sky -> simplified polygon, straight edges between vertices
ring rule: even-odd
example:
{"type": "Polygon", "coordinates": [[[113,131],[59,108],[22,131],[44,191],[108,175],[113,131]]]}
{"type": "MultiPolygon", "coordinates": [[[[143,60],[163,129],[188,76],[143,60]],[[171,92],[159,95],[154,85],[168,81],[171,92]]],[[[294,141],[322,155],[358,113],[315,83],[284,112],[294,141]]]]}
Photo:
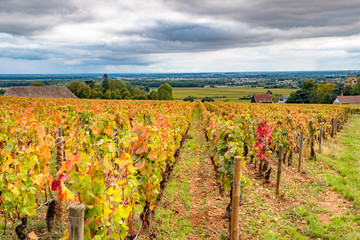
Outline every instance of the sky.
{"type": "Polygon", "coordinates": [[[360,65],[360,1],[355,0],[184,0],[32,0],[0,0],[0,74],[110,73],[134,73],[205,72],[280,71],[342,70],[358,70],[360,65]]]}

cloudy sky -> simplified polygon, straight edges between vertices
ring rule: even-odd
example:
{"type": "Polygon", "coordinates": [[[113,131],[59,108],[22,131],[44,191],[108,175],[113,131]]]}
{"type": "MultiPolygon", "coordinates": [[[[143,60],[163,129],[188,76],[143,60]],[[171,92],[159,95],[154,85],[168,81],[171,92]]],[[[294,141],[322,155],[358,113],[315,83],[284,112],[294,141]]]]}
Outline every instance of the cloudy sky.
{"type": "Polygon", "coordinates": [[[84,73],[159,72],[205,72],[250,71],[313,70],[349,70],[360,69],[360,1],[356,0],[176,0],[6,0],[0,0],[0,74],[17,73],[84,73]]]}

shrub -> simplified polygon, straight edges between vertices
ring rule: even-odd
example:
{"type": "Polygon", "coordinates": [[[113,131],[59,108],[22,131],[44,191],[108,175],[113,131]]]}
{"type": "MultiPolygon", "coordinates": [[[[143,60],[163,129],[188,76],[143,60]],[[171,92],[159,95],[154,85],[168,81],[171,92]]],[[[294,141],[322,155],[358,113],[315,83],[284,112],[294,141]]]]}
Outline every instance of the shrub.
{"type": "Polygon", "coordinates": [[[214,98],[210,97],[204,97],[204,99],[203,97],[201,101],[204,102],[214,102],[214,98]]]}
{"type": "Polygon", "coordinates": [[[190,96],[186,97],[182,100],[184,101],[188,101],[192,102],[196,99],[194,97],[190,96]]]}

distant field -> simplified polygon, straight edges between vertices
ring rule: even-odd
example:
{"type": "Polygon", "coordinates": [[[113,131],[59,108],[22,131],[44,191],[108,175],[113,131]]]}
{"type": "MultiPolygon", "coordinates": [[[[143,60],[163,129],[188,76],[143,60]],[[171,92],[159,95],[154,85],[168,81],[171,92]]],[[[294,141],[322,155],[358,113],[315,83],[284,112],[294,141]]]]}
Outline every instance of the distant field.
{"type": "Polygon", "coordinates": [[[278,94],[287,95],[296,90],[297,89],[274,89],[252,88],[230,87],[219,88],[173,88],[173,95],[174,99],[182,99],[188,96],[193,96],[197,98],[202,98],[207,96],[210,97],[216,97],[225,96],[230,99],[236,99],[255,93],[265,93],[269,90],[271,90],[273,94],[278,94]]]}

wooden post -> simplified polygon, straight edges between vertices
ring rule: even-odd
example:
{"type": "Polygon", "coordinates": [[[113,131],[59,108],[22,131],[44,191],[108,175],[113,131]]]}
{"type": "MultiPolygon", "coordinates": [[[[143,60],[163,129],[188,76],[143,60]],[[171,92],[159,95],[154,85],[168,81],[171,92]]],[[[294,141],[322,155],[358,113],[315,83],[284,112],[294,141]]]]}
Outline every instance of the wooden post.
{"type": "Polygon", "coordinates": [[[232,206],[231,227],[231,240],[238,240],[239,238],[239,215],[240,195],[241,175],[241,164],[242,158],[239,156],[235,156],[234,167],[233,181],[232,202],[232,206]]]}
{"type": "Polygon", "coordinates": [[[335,133],[335,121],[333,118],[331,121],[332,127],[331,134],[331,138],[333,138],[335,133]]]}
{"type": "Polygon", "coordinates": [[[320,125],[319,141],[319,151],[322,152],[322,148],[323,134],[323,125],[320,125]]]}
{"type": "Polygon", "coordinates": [[[337,121],[337,119],[333,120],[335,121],[335,130],[334,134],[336,134],[338,130],[337,121]]]}
{"type": "Polygon", "coordinates": [[[280,191],[279,190],[280,186],[281,174],[282,169],[280,168],[282,168],[283,154],[284,150],[283,145],[280,145],[279,147],[279,151],[278,168],[277,176],[276,187],[276,195],[279,195],[280,191]]]}
{"type": "Polygon", "coordinates": [[[315,145],[315,139],[316,141],[314,134],[315,136],[315,129],[313,125],[311,123],[310,128],[311,126],[310,133],[310,151],[311,149],[310,157],[311,159],[316,160],[315,145]]]}
{"type": "Polygon", "coordinates": [[[299,156],[298,169],[299,174],[301,170],[302,159],[303,145],[303,134],[305,133],[301,132],[300,135],[300,141],[299,152],[299,156]]]}
{"type": "MultiPolygon", "coordinates": [[[[64,153],[64,145],[63,140],[62,131],[61,127],[59,127],[58,132],[58,136],[55,141],[56,145],[56,155],[57,167],[56,165],[57,173],[57,179],[59,179],[61,173],[62,173],[61,169],[62,169],[64,153]]],[[[61,199],[57,199],[56,204],[56,219],[61,222],[62,220],[62,203],[61,199]]]]}
{"type": "Polygon", "coordinates": [[[84,214],[85,206],[79,203],[75,203],[70,205],[69,210],[69,240],[84,240],[84,214]]]}

